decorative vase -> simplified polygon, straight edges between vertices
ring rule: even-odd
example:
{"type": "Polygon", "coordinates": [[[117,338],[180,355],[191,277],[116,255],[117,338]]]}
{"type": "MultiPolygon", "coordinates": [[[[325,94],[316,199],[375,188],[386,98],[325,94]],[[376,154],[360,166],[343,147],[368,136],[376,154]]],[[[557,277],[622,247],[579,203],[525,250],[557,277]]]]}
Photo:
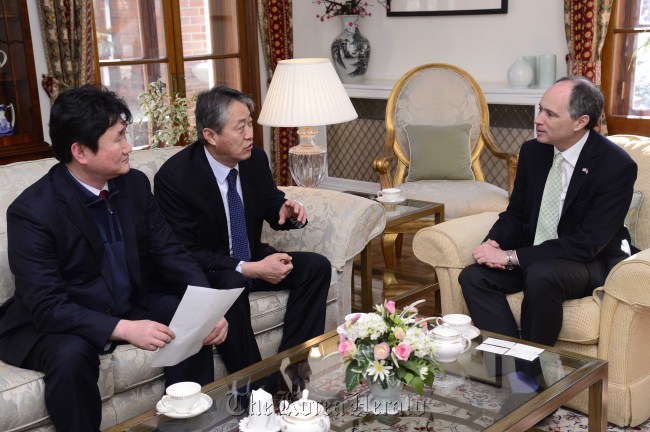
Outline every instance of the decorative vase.
{"type": "Polygon", "coordinates": [[[10,104],[0,104],[0,136],[6,136],[13,135],[14,129],[15,115],[13,106],[10,102],[10,104]],[[11,119],[7,119],[9,115],[11,115],[11,119]]]}
{"type": "Polygon", "coordinates": [[[368,67],[370,57],[371,49],[369,41],[359,30],[358,25],[359,15],[340,15],[343,28],[342,32],[335,38],[331,45],[331,53],[334,66],[342,82],[346,83],[359,82],[363,80],[368,67]]]}
{"type": "Polygon", "coordinates": [[[509,67],[507,75],[509,85],[514,88],[527,88],[532,82],[534,78],[534,72],[530,64],[525,60],[523,56],[521,56],[509,67]]]}
{"type": "Polygon", "coordinates": [[[381,380],[373,381],[372,377],[367,377],[371,398],[369,402],[370,411],[375,413],[394,414],[398,413],[402,408],[401,392],[403,387],[403,383],[392,375],[387,378],[387,384],[386,389],[382,387],[381,380]]]}
{"type": "Polygon", "coordinates": [[[545,54],[539,56],[539,88],[547,88],[554,84],[556,80],[556,54],[545,54]]]}

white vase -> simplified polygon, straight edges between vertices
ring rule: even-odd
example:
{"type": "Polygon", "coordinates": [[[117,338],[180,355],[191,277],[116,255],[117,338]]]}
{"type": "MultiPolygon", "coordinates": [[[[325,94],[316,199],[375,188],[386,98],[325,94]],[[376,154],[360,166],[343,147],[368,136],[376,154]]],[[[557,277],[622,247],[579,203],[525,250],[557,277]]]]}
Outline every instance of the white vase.
{"type": "Polygon", "coordinates": [[[554,84],[556,80],[556,54],[545,54],[539,56],[539,88],[547,88],[554,84]]]}
{"type": "Polygon", "coordinates": [[[382,388],[382,381],[378,380],[374,382],[372,377],[368,376],[367,378],[371,397],[369,401],[369,407],[371,412],[387,414],[395,414],[402,410],[401,393],[403,387],[403,383],[393,376],[389,376],[384,384],[386,388],[382,388]]]}
{"type": "Polygon", "coordinates": [[[525,60],[523,56],[520,56],[510,67],[508,70],[507,77],[510,87],[517,88],[526,88],[533,82],[534,76],[534,72],[529,63],[525,60]]]}
{"type": "Polygon", "coordinates": [[[334,67],[342,82],[346,83],[359,82],[364,80],[368,66],[370,57],[371,49],[369,41],[359,30],[359,15],[341,15],[342,31],[334,40],[331,45],[331,54],[334,67]]]}

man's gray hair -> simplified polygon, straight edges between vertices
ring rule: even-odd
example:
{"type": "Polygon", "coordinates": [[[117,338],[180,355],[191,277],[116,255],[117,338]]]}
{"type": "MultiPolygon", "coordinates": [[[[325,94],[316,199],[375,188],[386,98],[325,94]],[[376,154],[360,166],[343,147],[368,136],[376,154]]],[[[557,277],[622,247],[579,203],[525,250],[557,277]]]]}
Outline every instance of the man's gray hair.
{"type": "Polygon", "coordinates": [[[198,139],[204,144],[206,144],[203,135],[203,129],[208,128],[213,130],[219,135],[228,121],[228,110],[230,106],[234,101],[238,101],[246,105],[251,113],[254,111],[255,104],[251,97],[239,91],[225,86],[221,85],[199,93],[196,101],[195,114],[198,139]]]}
{"type": "Polygon", "coordinates": [[[574,84],[570,96],[568,110],[572,119],[577,119],[586,114],[590,119],[585,129],[593,129],[598,122],[603,112],[604,98],[602,93],[595,84],[583,77],[577,76],[568,76],[558,80],[555,82],[569,81],[574,84]]]}

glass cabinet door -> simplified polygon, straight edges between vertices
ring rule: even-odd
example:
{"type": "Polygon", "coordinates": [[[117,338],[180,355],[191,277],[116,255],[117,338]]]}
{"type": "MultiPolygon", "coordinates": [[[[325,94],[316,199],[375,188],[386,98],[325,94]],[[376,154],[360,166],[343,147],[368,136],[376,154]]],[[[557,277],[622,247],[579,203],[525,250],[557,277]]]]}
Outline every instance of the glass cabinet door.
{"type": "Polygon", "coordinates": [[[50,156],[49,146],[43,142],[42,126],[31,40],[26,0],[3,0],[0,4],[0,164],[21,160],[35,159],[50,156]]]}

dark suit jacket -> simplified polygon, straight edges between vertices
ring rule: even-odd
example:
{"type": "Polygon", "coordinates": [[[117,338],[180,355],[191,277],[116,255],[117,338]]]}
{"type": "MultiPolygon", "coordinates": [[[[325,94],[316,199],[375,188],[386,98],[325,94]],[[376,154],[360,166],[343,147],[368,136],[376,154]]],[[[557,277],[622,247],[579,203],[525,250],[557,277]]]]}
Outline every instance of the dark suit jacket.
{"type": "MultiPolygon", "coordinates": [[[[42,178],[23,192],[9,207],[7,212],[9,265],[16,279],[16,292],[0,321],[0,358],[12,364],[20,364],[38,338],[45,333],[70,333],[84,337],[101,352],[120,318],[110,315],[113,304],[111,272],[104,257],[105,251],[96,226],[84,201],[78,185],[62,164],[57,164],[42,178]]],[[[110,203],[119,216],[133,291],[132,302],[145,305],[149,291],[167,291],[182,295],[187,284],[208,286],[205,276],[186,249],[176,240],[154,200],[148,180],[144,174],[136,170],[130,172],[111,181],[110,187],[116,187],[119,191],[110,203]],[[151,286],[150,278],[154,272],[168,283],[165,287],[151,286]]]]}
{"type": "Polygon", "coordinates": [[[532,261],[548,258],[566,259],[590,264],[591,280],[599,286],[613,266],[628,255],[621,250],[622,239],[630,241],[630,236],[623,223],[630,204],[637,173],[637,165],[625,151],[595,131],[591,131],[579,157],[569,185],[558,226],[558,238],[533,247],[534,238],[545,182],[553,160],[554,146],[533,140],[526,142],[521,148],[515,183],[509,205],[489,232],[488,237],[498,242],[502,249],[515,249],[521,266],[524,270],[532,261]]]}
{"type": "MultiPolygon", "coordinates": [[[[235,269],[239,260],[230,256],[230,251],[226,212],[216,179],[206,157],[203,144],[197,141],[168,159],[156,174],[154,182],[155,197],[178,239],[182,241],[205,271],[235,269]]],[[[257,261],[276,251],[268,245],[261,243],[261,233],[264,219],[276,230],[293,229],[294,225],[288,221],[282,225],[278,224],[280,208],[286,200],[283,192],[278,189],[273,180],[266,154],[261,149],[254,147],[250,158],[239,163],[239,173],[242,189],[248,237],[252,260],[257,261]]]]}

